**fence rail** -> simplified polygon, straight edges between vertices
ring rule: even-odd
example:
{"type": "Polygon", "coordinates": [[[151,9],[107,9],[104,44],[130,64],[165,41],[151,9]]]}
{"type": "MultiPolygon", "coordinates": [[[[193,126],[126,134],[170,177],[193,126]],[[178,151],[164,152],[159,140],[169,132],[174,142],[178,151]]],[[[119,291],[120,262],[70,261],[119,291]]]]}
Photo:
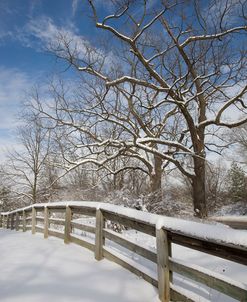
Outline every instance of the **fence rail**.
{"type": "Polygon", "coordinates": [[[183,289],[173,283],[173,272],[200,283],[225,294],[239,301],[247,301],[247,286],[246,284],[235,281],[196,265],[192,265],[172,257],[172,245],[177,244],[202,252],[216,256],[242,264],[247,266],[247,247],[236,245],[232,243],[222,241],[220,242],[214,238],[201,238],[200,236],[170,227],[165,224],[160,223],[160,216],[127,209],[122,207],[114,206],[92,202],[83,202],[79,203],[72,202],[68,203],[59,203],[37,204],[10,212],[0,214],[0,227],[4,228],[27,231],[31,230],[33,234],[40,232],[44,234],[44,238],[51,236],[55,236],[64,240],[65,243],[72,242],[93,251],[97,260],[106,258],[119,264],[158,288],[160,300],[163,302],[170,301],[199,301],[200,298],[186,290],[183,289]],[[155,237],[156,241],[156,252],[148,249],[107,228],[106,221],[110,221],[155,237]],[[106,240],[113,242],[118,245],[145,258],[153,263],[157,266],[157,273],[142,265],[138,264],[132,259],[117,252],[109,246],[106,245],[106,240]],[[78,218],[83,217],[95,217],[95,224],[91,225],[83,224],[78,218]],[[94,238],[84,238],[73,232],[74,229],[90,233],[94,238]],[[58,226],[64,230],[62,231],[51,227],[51,225],[58,226]],[[54,215],[64,216],[62,218],[54,217],[54,215]]]}
{"type": "Polygon", "coordinates": [[[210,218],[211,220],[219,222],[227,225],[231,227],[231,228],[238,229],[247,230],[247,216],[215,216],[210,218]]]}

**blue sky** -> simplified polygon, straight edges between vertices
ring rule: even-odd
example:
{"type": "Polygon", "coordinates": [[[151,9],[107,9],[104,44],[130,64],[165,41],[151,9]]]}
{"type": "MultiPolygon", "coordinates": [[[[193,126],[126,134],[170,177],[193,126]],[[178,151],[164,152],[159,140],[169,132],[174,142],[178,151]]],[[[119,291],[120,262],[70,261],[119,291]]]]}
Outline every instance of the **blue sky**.
{"type": "Polygon", "coordinates": [[[0,104],[0,160],[3,156],[3,149],[10,148],[16,144],[14,136],[14,130],[17,125],[16,115],[20,109],[21,102],[25,101],[26,93],[31,90],[33,86],[45,80],[50,74],[59,69],[54,58],[44,50],[58,30],[68,31],[75,36],[80,34],[86,39],[94,33],[94,28],[83,11],[85,7],[80,0],[0,0],[0,104]]]}

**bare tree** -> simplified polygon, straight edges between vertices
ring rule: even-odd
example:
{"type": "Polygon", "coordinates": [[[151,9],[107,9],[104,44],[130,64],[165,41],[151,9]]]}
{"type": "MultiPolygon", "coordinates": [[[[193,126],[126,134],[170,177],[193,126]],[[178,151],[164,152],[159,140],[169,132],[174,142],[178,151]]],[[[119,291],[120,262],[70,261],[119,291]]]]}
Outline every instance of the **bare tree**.
{"type": "MultiPolygon", "coordinates": [[[[237,154],[239,155],[239,159],[238,162],[246,166],[247,164],[247,125],[245,124],[241,126],[234,129],[231,134],[227,133],[229,143],[234,144],[236,145],[234,146],[233,144],[232,149],[234,150],[234,154],[238,153],[237,154]]],[[[237,161],[236,158],[236,156],[235,155],[233,161],[237,161]]]]}
{"type": "Polygon", "coordinates": [[[9,151],[6,163],[4,167],[4,176],[12,185],[12,191],[18,198],[26,200],[30,203],[34,203],[38,202],[39,192],[44,186],[45,178],[43,174],[45,163],[48,157],[50,150],[50,132],[42,126],[40,119],[36,116],[33,116],[32,119],[28,118],[27,119],[25,124],[18,128],[19,151],[15,150],[9,151]]]}
{"type": "MultiPolygon", "coordinates": [[[[51,88],[52,96],[48,99],[53,99],[55,102],[49,104],[49,108],[47,108],[43,101],[39,99],[38,94],[35,94],[35,99],[32,104],[42,116],[47,118],[54,123],[50,126],[56,130],[57,141],[64,161],[60,165],[67,173],[81,165],[96,166],[95,171],[99,172],[104,169],[106,173],[113,175],[113,180],[116,186],[116,182],[127,170],[140,171],[149,177],[150,181],[150,192],[161,194],[161,181],[163,171],[166,165],[166,161],[157,154],[151,153],[144,149],[139,147],[139,141],[143,139],[143,135],[147,132],[158,137],[174,137],[176,131],[174,130],[178,125],[178,121],[173,109],[169,114],[169,118],[173,119],[173,123],[169,123],[165,125],[161,115],[157,112],[151,112],[148,107],[154,102],[155,96],[152,92],[148,92],[145,88],[135,92],[135,96],[131,97],[125,94],[121,94],[118,89],[114,90],[107,97],[106,89],[98,81],[90,83],[84,81],[83,86],[79,88],[76,84],[75,93],[66,87],[60,80],[58,84],[52,83],[51,88]],[[143,97],[146,101],[139,102],[143,97]]],[[[158,144],[153,144],[150,140],[150,148],[158,149],[158,144]]]]}
{"type": "Polygon", "coordinates": [[[211,212],[220,207],[223,205],[226,198],[227,182],[227,168],[225,167],[223,162],[219,161],[219,162],[212,164],[208,164],[206,168],[207,173],[206,176],[206,188],[207,196],[208,208],[211,212]]]}
{"type": "MultiPolygon", "coordinates": [[[[107,163],[120,156],[133,157],[143,163],[149,174],[154,191],[161,186],[160,177],[167,162],[178,168],[180,172],[188,178],[192,186],[194,209],[197,216],[203,217],[207,215],[206,191],[206,152],[221,152],[224,148],[220,137],[222,128],[234,128],[246,123],[246,95],[247,91],[246,78],[246,1],[215,0],[209,1],[157,1],[153,7],[149,1],[111,1],[109,8],[112,12],[107,16],[101,17],[107,11],[99,9],[96,1],[88,0],[88,6],[96,26],[106,39],[111,39],[112,50],[104,49],[86,42],[72,38],[62,32],[51,46],[51,51],[82,73],[86,82],[93,82],[91,86],[82,86],[89,92],[78,96],[84,100],[70,103],[63,93],[55,93],[55,104],[52,113],[43,108],[38,102],[38,110],[52,119],[57,126],[63,126],[73,146],[85,148],[82,156],[77,156],[75,160],[67,160],[69,170],[81,164],[90,163],[107,169],[107,163]],[[109,123],[114,124],[116,131],[106,136],[101,130],[109,127],[109,123]],[[73,135],[76,128],[82,135],[73,135]]],[[[61,145],[64,154],[68,154],[70,147],[61,145]]]]}
{"type": "Polygon", "coordinates": [[[11,188],[10,184],[6,183],[4,179],[5,178],[4,171],[2,167],[0,167],[0,211],[7,211],[11,209],[12,209],[13,205],[14,205],[11,194],[11,188]]]}

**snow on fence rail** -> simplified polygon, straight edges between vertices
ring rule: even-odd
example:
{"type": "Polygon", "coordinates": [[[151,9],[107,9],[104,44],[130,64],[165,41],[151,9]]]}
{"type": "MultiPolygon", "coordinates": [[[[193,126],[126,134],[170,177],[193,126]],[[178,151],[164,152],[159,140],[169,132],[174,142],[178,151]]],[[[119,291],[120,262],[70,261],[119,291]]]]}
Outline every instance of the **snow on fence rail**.
{"type": "Polygon", "coordinates": [[[73,242],[93,251],[97,260],[105,258],[115,262],[154,285],[158,288],[161,302],[170,301],[201,301],[199,296],[173,284],[173,271],[194,281],[199,282],[226,295],[240,301],[247,301],[247,284],[237,282],[217,273],[212,272],[196,265],[191,265],[172,257],[172,244],[177,244],[242,264],[247,266],[247,239],[245,234],[241,237],[237,231],[229,229],[226,234],[225,229],[217,226],[171,218],[143,212],[118,206],[93,202],[56,202],[58,203],[37,204],[10,212],[1,213],[0,220],[0,227],[26,231],[31,230],[33,234],[41,231],[46,239],[49,236],[55,236],[63,239],[65,243],[73,242]],[[152,251],[125,238],[120,234],[106,228],[106,221],[112,221],[152,236],[156,238],[156,252],[152,251]],[[107,239],[145,258],[157,265],[157,274],[132,260],[118,253],[105,244],[107,239]],[[76,218],[81,216],[95,217],[95,225],[86,225],[76,218]],[[94,240],[90,240],[74,233],[73,229],[95,234],[94,240]],[[63,231],[50,227],[53,225],[63,227],[63,231]],[[54,217],[54,213],[59,213],[63,218],[54,217]]]}
{"type": "Polygon", "coordinates": [[[210,218],[210,219],[227,225],[235,229],[238,229],[247,230],[247,216],[214,216],[210,218]]]}

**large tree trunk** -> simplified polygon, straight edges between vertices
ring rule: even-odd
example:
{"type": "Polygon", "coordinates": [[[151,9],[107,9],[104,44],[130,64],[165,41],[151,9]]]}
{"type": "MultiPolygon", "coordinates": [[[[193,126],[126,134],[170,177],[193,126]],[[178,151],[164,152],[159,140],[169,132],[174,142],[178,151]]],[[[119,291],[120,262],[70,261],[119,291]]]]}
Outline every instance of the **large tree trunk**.
{"type": "Polygon", "coordinates": [[[150,193],[154,193],[158,191],[161,191],[162,173],[162,160],[160,157],[156,156],[154,156],[154,168],[152,172],[150,174],[150,193]]]}
{"type": "Polygon", "coordinates": [[[32,204],[35,204],[37,201],[37,174],[35,173],[34,177],[34,181],[32,189],[32,204]]]}
{"type": "Polygon", "coordinates": [[[123,189],[124,181],[123,173],[121,172],[117,174],[114,174],[113,177],[113,190],[119,190],[123,189]]]}
{"type": "Polygon", "coordinates": [[[196,158],[194,159],[195,171],[195,176],[192,180],[192,187],[193,201],[195,216],[202,218],[207,217],[207,209],[206,198],[205,177],[205,159],[203,158],[196,158]]]}
{"type": "Polygon", "coordinates": [[[149,174],[150,180],[150,186],[149,191],[150,193],[147,199],[147,204],[146,204],[148,211],[153,212],[162,213],[157,209],[159,209],[162,203],[162,162],[163,162],[161,158],[157,156],[154,156],[154,166],[152,171],[150,171],[150,176],[149,174]]]}

